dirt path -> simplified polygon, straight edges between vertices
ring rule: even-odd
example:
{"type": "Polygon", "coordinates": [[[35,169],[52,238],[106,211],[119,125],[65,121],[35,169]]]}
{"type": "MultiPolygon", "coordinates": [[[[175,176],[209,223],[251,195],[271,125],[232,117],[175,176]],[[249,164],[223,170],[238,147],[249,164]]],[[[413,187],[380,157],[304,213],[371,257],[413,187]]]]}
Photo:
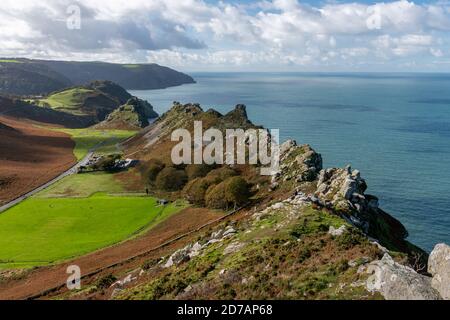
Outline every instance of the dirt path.
{"type": "MultiPolygon", "coordinates": [[[[40,293],[51,288],[57,287],[66,282],[68,275],[66,272],[68,265],[75,265],[79,266],[82,272],[82,276],[87,275],[105,267],[126,261],[131,257],[147,252],[150,252],[124,264],[123,268],[129,268],[140,264],[147,259],[154,253],[149,251],[154,248],[157,248],[168,241],[193,230],[197,230],[199,226],[216,220],[222,216],[207,209],[193,208],[188,208],[164,221],[145,234],[144,236],[134,239],[128,241],[58,265],[39,268],[25,275],[22,279],[16,280],[11,280],[0,284],[0,300],[25,299],[31,298],[40,293]]],[[[166,247],[155,250],[159,255],[167,251],[169,252],[181,246],[185,243],[186,239],[179,239],[181,240],[170,244],[166,247]]]]}

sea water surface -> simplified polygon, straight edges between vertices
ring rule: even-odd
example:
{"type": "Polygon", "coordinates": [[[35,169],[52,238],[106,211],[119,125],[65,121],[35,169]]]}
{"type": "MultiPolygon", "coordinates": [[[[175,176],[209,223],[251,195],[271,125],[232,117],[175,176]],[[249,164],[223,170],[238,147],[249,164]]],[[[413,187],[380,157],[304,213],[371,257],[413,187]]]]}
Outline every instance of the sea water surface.
{"type": "Polygon", "coordinates": [[[163,90],[141,91],[132,91],[132,94],[149,101],[160,114],[167,111],[174,101],[200,103],[204,109],[214,108],[223,113],[230,111],[237,104],[245,104],[251,121],[269,128],[279,128],[282,141],[292,137],[301,144],[308,143],[323,156],[325,167],[342,167],[348,164],[361,171],[369,186],[368,192],[380,198],[381,207],[401,221],[410,232],[409,240],[429,251],[439,242],[450,242],[450,74],[361,74],[265,73],[192,73],[197,83],[163,90]]]}

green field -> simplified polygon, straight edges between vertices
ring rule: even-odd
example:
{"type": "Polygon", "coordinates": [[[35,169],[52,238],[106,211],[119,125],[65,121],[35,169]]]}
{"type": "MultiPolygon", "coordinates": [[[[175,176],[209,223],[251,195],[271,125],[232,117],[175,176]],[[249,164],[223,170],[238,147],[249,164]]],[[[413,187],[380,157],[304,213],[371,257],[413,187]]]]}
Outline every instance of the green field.
{"type": "Polygon", "coordinates": [[[174,213],[184,208],[184,203],[179,206],[172,204],[164,207],[157,206],[155,198],[131,196],[127,197],[96,194],[88,198],[67,198],[57,199],[31,198],[14,207],[0,215],[0,268],[24,268],[45,265],[82,255],[119,242],[138,234],[152,227],[174,213]]]}
{"type": "Polygon", "coordinates": [[[118,152],[116,145],[121,142],[131,137],[136,134],[136,131],[124,130],[97,130],[86,128],[88,129],[54,129],[69,134],[76,143],[74,154],[78,161],[86,156],[90,150],[97,146],[99,147],[96,151],[97,154],[109,154],[118,152]]]}
{"type": "Polygon", "coordinates": [[[7,59],[6,59],[0,59],[0,63],[24,63],[20,61],[19,60],[7,59]]]}
{"type": "Polygon", "coordinates": [[[126,64],[122,65],[124,68],[131,69],[137,69],[141,68],[141,65],[135,64],[126,64]]]}
{"type": "Polygon", "coordinates": [[[45,190],[42,191],[34,197],[41,198],[82,197],[88,197],[99,192],[110,194],[115,194],[126,193],[124,186],[116,178],[115,180],[113,174],[102,172],[97,172],[93,173],[89,173],[72,175],[64,178],[45,190]]]}
{"type": "Polygon", "coordinates": [[[84,114],[80,111],[80,107],[82,107],[85,99],[87,95],[94,92],[94,90],[83,88],[74,88],[59,92],[51,95],[44,99],[38,100],[38,106],[45,106],[54,109],[80,115],[84,114]]]}

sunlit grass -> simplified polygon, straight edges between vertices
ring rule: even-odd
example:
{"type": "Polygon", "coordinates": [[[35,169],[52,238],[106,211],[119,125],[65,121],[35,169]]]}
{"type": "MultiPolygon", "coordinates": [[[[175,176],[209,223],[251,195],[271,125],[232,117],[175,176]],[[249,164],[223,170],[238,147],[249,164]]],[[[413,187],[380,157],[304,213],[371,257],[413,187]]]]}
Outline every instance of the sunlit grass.
{"type": "Polygon", "coordinates": [[[165,207],[158,206],[156,198],[132,196],[114,196],[102,194],[96,194],[88,198],[67,198],[57,199],[31,198],[14,207],[0,215],[0,268],[23,267],[29,267],[45,265],[82,255],[119,242],[145,231],[185,207],[184,203],[180,205],[172,204],[165,207]]]}

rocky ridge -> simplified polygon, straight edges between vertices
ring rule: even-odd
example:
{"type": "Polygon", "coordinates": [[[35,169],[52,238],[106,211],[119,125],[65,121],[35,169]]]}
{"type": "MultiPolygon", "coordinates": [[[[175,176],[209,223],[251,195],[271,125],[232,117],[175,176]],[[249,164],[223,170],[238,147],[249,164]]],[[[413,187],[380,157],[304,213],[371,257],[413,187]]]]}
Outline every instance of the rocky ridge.
{"type": "MultiPolygon", "coordinates": [[[[308,145],[300,145],[291,140],[281,144],[281,163],[280,172],[273,176],[267,185],[262,184],[257,188],[266,192],[243,219],[224,223],[198,236],[197,240],[183,247],[170,255],[148,263],[141,269],[134,272],[133,282],[114,290],[113,299],[265,299],[281,298],[293,299],[448,299],[449,247],[445,245],[438,245],[429,258],[425,252],[407,241],[408,232],[401,223],[380,208],[377,197],[366,193],[367,183],[359,171],[351,168],[323,168],[322,156],[308,145]]],[[[213,110],[203,111],[199,105],[187,105],[175,104],[173,109],[164,115],[153,125],[143,131],[130,145],[141,146],[144,140],[148,150],[155,148],[172,128],[189,127],[194,119],[211,120],[210,125],[223,125],[237,116],[246,118],[245,108],[239,106],[227,117],[213,110]]]]}

